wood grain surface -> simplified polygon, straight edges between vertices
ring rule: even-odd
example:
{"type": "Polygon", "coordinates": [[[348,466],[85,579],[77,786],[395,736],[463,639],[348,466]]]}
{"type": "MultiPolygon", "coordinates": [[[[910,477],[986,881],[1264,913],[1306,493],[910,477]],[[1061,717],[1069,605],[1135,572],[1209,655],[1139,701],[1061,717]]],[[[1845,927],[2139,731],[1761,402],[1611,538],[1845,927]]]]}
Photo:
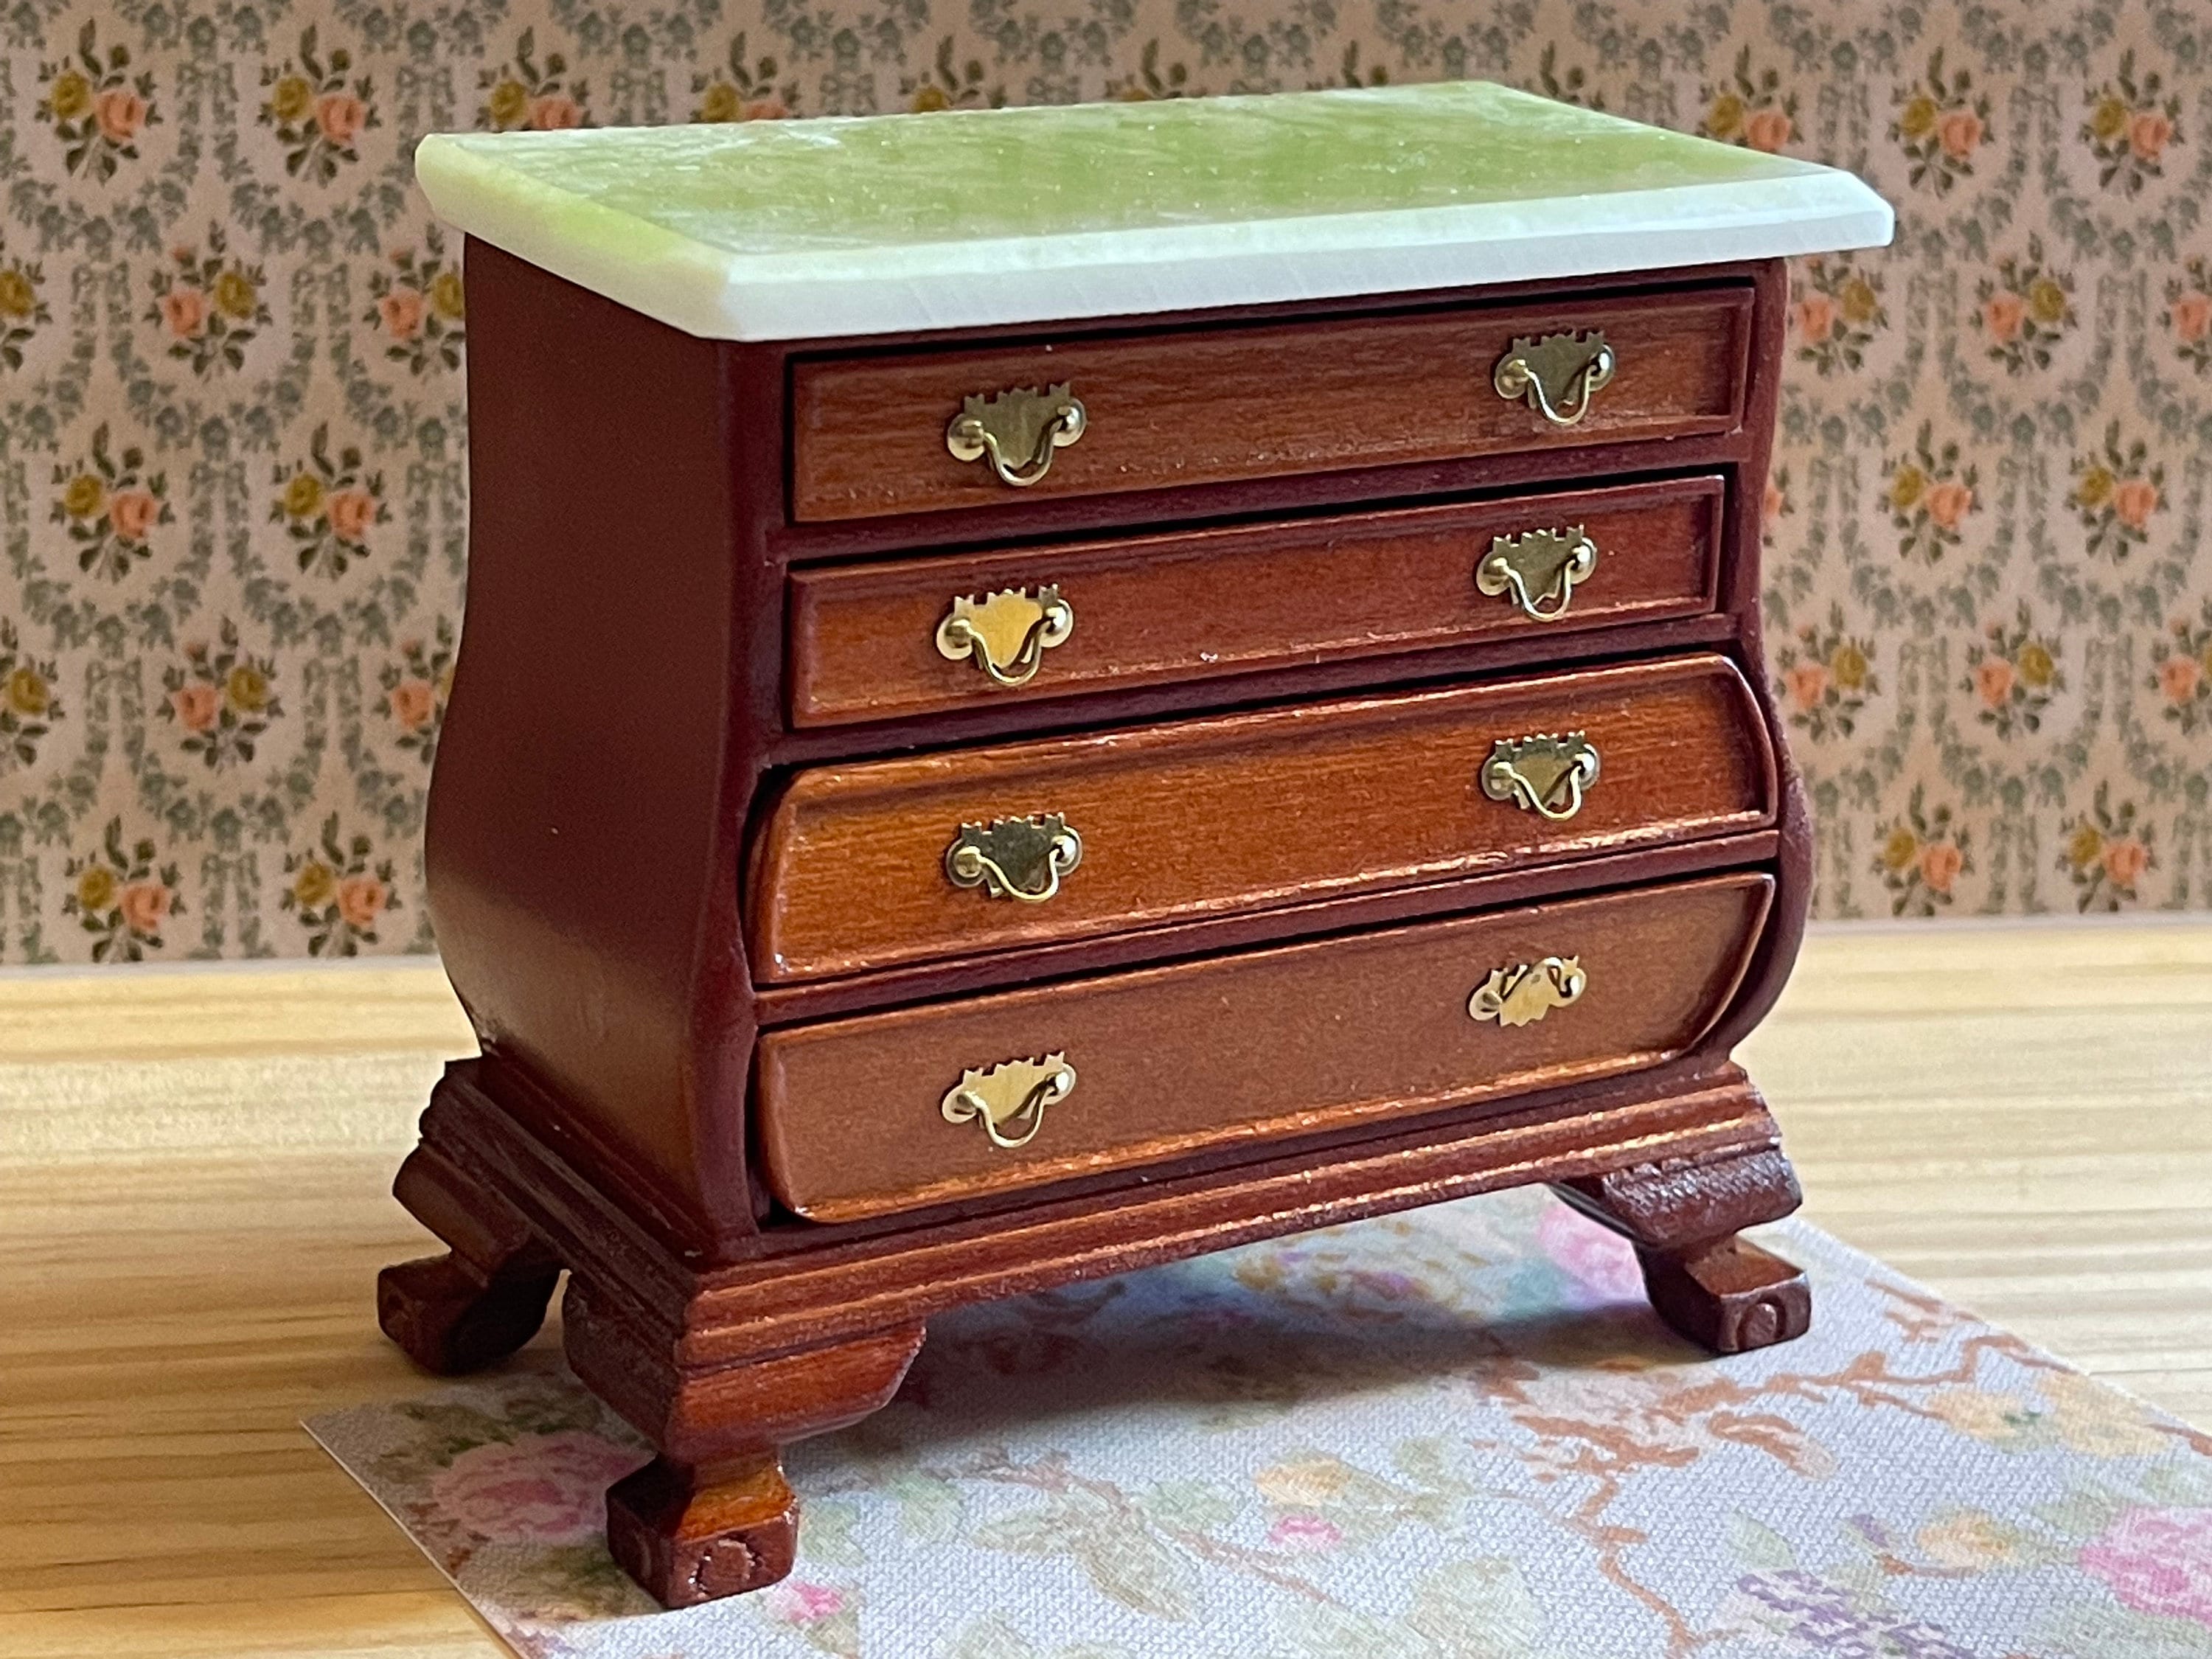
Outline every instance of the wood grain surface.
{"type": "Polygon", "coordinates": [[[1565,638],[1591,629],[1701,613],[1713,605],[1723,479],[1707,477],[1039,548],[793,571],[790,581],[789,681],[793,723],[810,726],[915,715],[985,702],[1023,701],[1521,635],[1565,638]],[[1074,613],[1075,629],[1021,688],[998,687],[969,661],[948,661],[934,647],[937,629],[955,597],[1054,584],[1074,613]],[[1509,597],[1481,594],[1474,577],[1494,537],[1577,526],[1599,549],[1596,564],[1556,620],[1530,618],[1509,597]]]}
{"type": "Polygon", "coordinates": [[[758,1048],[756,1119],[770,1191],[793,1212],[825,1221],[856,1219],[1275,1137],[1344,1127],[1634,1070],[1686,1050],[1717,1016],[1739,979],[1771,893],[1770,878],[1746,873],[1422,924],[1038,988],[766,1032],[758,1048]],[[968,1068],[1063,1052],[1079,1080],[1020,1151],[994,1147],[977,1122],[945,1122],[939,1103],[968,1068]],[[1467,1002],[1493,970],[1537,963],[1549,956],[1577,958],[1588,985],[1576,1003],[1517,1028],[1474,1020],[1467,1002]]]}
{"type": "Polygon", "coordinates": [[[791,781],[759,836],[750,885],[750,958],[762,981],[795,981],[1116,931],[1182,917],[1216,914],[1764,826],[1775,812],[1774,763],[1749,687],[1728,659],[1705,653],[1658,662],[1237,714],[1109,732],[805,770],[791,781]],[[1083,836],[1083,860],[1049,902],[1026,905],[952,885],[942,861],[963,823],[1058,812],[1083,836]],[[1599,749],[1602,770],[1572,820],[1558,823],[1483,794],[1476,781],[1496,739],[1580,731],[1599,749]]]}
{"type": "MultiPolygon", "coordinates": [[[[50,1659],[273,1659],[335,1655],[494,1659],[504,1651],[378,1508],[297,1429],[300,1416],[430,1387],[374,1329],[370,1293],[376,1270],[426,1243],[387,1191],[443,1057],[470,1051],[470,1031],[435,966],[422,963],[0,976],[0,1653],[50,1659]]],[[[1816,1223],[2112,1381],[2212,1427],[2212,923],[2128,923],[1816,928],[1780,1008],[1745,1048],[1783,1122],[1816,1223]]],[[[515,1364],[546,1364],[559,1338],[549,1331],[515,1364]]]]}
{"type": "Polygon", "coordinates": [[[1753,292],[1745,283],[1267,325],[1224,325],[972,349],[888,352],[795,362],[793,371],[791,514],[801,523],[1109,493],[1612,441],[1731,431],[1740,420],[1753,292]],[[1015,489],[947,452],[945,432],[968,396],[1063,383],[1085,404],[1089,427],[1034,486],[1015,489]],[[1492,371],[1516,338],[1601,327],[1618,354],[1618,370],[1579,425],[1561,428],[1492,387],[1492,371]]]}

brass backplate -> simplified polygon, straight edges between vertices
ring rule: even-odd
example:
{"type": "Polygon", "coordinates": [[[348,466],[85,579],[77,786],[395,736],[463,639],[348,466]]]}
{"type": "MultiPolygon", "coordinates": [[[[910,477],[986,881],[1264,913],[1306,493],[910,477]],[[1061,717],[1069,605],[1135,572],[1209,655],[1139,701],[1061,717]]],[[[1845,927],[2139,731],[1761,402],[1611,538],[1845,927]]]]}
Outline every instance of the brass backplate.
{"type": "Polygon", "coordinates": [[[1026,684],[1038,672],[1044,652],[1065,642],[1074,628],[1074,612],[1055,584],[1045,584],[1033,593],[1027,588],[1000,589],[984,595],[956,598],[935,631],[934,641],[939,654],[951,661],[971,660],[991,684],[1011,690],[1026,684]]]}
{"type": "Polygon", "coordinates": [[[1552,1009],[1566,1007],[1579,1000],[1587,986],[1587,976],[1577,957],[1547,956],[1533,963],[1523,963],[1494,969],[1468,999],[1468,1013],[1479,1021],[1493,1021],[1505,1027],[1518,1027],[1542,1020],[1552,1009]]]}
{"type": "Polygon", "coordinates": [[[1040,391],[1034,386],[1013,388],[994,394],[969,394],[946,429],[946,447],[954,458],[966,463],[988,459],[994,473],[1004,483],[1018,488],[1031,486],[1047,476],[1055,450],[1077,443],[1087,428],[1087,414],[1081,401],[1072,394],[1069,383],[1062,382],[1040,391]]]}
{"type": "Polygon", "coordinates": [[[1618,358],[1600,329],[1515,338],[1493,369],[1493,390],[1509,401],[1523,400],[1552,424],[1568,428],[1580,423],[1589,411],[1593,397],[1613,380],[1618,358]]]}
{"type": "Polygon", "coordinates": [[[1076,1072],[1062,1051],[1032,1059],[1017,1059],[967,1070],[940,1103],[941,1115],[950,1123],[981,1121],[992,1144],[1006,1151],[1027,1146],[1041,1128],[1045,1109],[1066,1099],[1077,1084],[1076,1072]]]}
{"type": "Polygon", "coordinates": [[[983,890],[988,896],[1042,904],[1057,893],[1062,878],[1079,866],[1083,850],[1080,836],[1058,812],[962,824],[944,860],[947,878],[956,888],[983,890]]]}
{"type": "Polygon", "coordinates": [[[1565,821],[1579,812],[1584,793],[1600,775],[1600,756],[1583,732],[1559,734],[1538,734],[1495,741],[1480,775],[1480,786],[1488,798],[1532,811],[1549,820],[1565,821]]]}
{"type": "Polygon", "coordinates": [[[1478,591],[1489,597],[1508,596],[1524,614],[1538,621],[1553,621],[1568,611],[1573,588],[1595,570],[1599,550],[1581,525],[1559,528],[1533,529],[1516,536],[1497,536],[1474,573],[1478,591]]]}

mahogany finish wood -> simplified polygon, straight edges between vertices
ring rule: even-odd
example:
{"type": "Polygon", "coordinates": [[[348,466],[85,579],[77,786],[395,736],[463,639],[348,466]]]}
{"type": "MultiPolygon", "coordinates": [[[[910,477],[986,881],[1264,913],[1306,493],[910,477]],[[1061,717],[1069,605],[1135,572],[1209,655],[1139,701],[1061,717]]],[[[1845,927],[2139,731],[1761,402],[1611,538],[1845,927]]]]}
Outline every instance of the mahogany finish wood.
{"type": "MultiPolygon", "coordinates": [[[[488,1364],[528,1337],[563,1268],[571,1364],[656,1446],[657,1461],[610,1493],[610,1541],[626,1568],[671,1604],[757,1587],[788,1566],[797,1522],[780,1448],[859,1417],[889,1396],[936,1312],[1296,1231],[1528,1182],[1559,1181],[1636,1240],[1661,1313],[1709,1346],[1756,1346],[1802,1327],[1802,1286],[1731,1231],[1795,1202],[1770,1116],[1728,1054],[1779,994],[1803,927],[1812,842],[1763,668],[1757,617],[1759,498],[1778,398],[1787,284],[1779,262],[1549,284],[896,340],[749,345],[693,339],[472,242],[469,617],[432,787],[427,862],[433,923],[483,1052],[448,1071],[395,1190],[446,1250],[383,1275],[379,1316],[410,1355],[437,1370],[488,1364]],[[1593,1078],[1565,1050],[1504,1093],[1449,1093],[1389,1112],[1331,1115],[1330,1077],[1364,1052],[1298,1031],[1273,1104],[1240,1096],[1271,1133],[1149,1146],[1139,1163],[992,1184],[858,1220],[811,1221],[779,1200],[759,1167],[772,1115],[750,1092],[757,1053],[836,1056],[838,1027],[960,1025],[977,1006],[1081,1009],[1120,983],[1239,974],[1249,963],[1354,961],[1372,929],[1435,939],[1522,927],[1510,907],[1657,915],[1690,891],[1771,895],[1764,918],[1644,931],[1731,957],[1638,1068],[1593,1078]],[[1262,878],[1162,919],[1098,914],[1071,934],[978,945],[957,933],[954,956],[839,957],[817,889],[812,934],[835,975],[777,982],[749,945],[742,873],[794,780],[910,775],[946,806],[988,755],[1152,750],[1160,733],[1364,720],[1346,753],[1390,750],[1431,782],[1421,813],[1457,811],[1468,790],[1376,714],[1478,705],[1566,683],[1645,687],[1631,723],[1677,740],[1665,786],[1622,790],[1613,750],[1583,817],[1593,840],[1401,882],[1328,819],[1366,809],[1322,787],[1367,787],[1372,772],[1317,769],[1269,832],[1292,849],[1288,886],[1265,895],[1267,852],[1170,850],[1170,899],[1222,857],[1262,878]],[[1584,589],[1594,626],[1469,628],[1466,594],[1376,592],[1378,639],[1299,634],[1305,594],[1232,625],[1260,655],[1185,672],[1170,635],[1094,629],[1137,668],[1027,694],[922,707],[912,668],[887,664],[880,708],[838,653],[869,648],[874,605],[918,604],[925,553],[981,572],[1065,556],[1124,599],[1092,601],[1091,619],[1133,616],[1145,583],[1248,567],[1320,587],[1333,559],[1411,584],[1447,543],[1419,530],[1541,491],[1621,501],[1650,485],[1641,513],[1700,500],[1711,599],[1690,614],[1603,615],[1601,586],[1584,589]],[[943,454],[943,428],[964,396],[1080,366],[1097,427],[1036,490],[1003,491],[943,454]],[[1559,434],[1487,392],[1503,337],[1598,323],[1627,351],[1584,429],[1559,434]],[[1680,839],[1605,813],[1698,792],[1717,721],[1723,771],[1757,804],[1680,839]],[[814,683],[855,712],[802,727],[791,653],[817,653],[814,683]],[[1000,386],[953,386],[946,373],[1003,364],[1000,386]],[[1652,699],[1703,685],[1671,729],[1652,699]],[[1335,846],[1343,861],[1324,870],[1297,849],[1335,846]],[[806,501],[864,516],[800,521],[806,501]]],[[[1567,1043],[1591,1000],[1510,1036],[1567,1043]]],[[[1591,986],[1652,982],[1658,949],[1591,986]]],[[[1688,592],[1662,564],[1608,574],[1688,592]]],[[[1119,829],[1080,870],[1113,878],[1119,829]]],[[[840,1113],[885,1110],[878,1075],[840,1113]]],[[[1206,831],[1255,817],[1215,806],[1206,831]]],[[[808,1135],[832,1114],[781,1115],[808,1135]]],[[[1455,955],[1462,998],[1480,965],[1455,955]]]]}
{"type": "Polygon", "coordinates": [[[1339,892],[1371,889],[1764,826],[1776,810],[1776,775],[1767,734],[1744,678],[1725,657],[1706,655],[1411,695],[1274,708],[1126,731],[801,772],[782,793],[763,831],[749,890],[754,971],[763,982],[821,977],[931,957],[969,955],[1339,892]],[[1083,836],[1082,860],[1050,901],[1029,905],[956,886],[945,876],[945,854],[964,823],[1058,812],[1083,836]],[[1476,781],[1496,740],[1581,732],[1599,749],[1601,769],[1572,818],[1559,823],[1485,794],[1476,781]]]}
{"type": "Polygon", "coordinates": [[[790,580],[792,723],[805,727],[929,714],[945,709],[1381,654],[1504,635],[1559,636],[1589,629],[1699,614],[1713,605],[1723,480],[1711,475],[1626,486],[1024,550],[796,571],[790,580]],[[935,647],[936,629],[955,597],[1049,584],[1072,605],[1077,626],[1025,686],[1000,687],[966,661],[948,661],[935,647]],[[1574,526],[1600,549],[1596,566],[1555,619],[1532,618],[1506,597],[1481,594],[1474,575],[1495,537],[1574,526]]]}
{"type": "Polygon", "coordinates": [[[1744,873],[1225,956],[1090,981],[888,1012],[763,1034],[754,1102],[765,1177],[775,1199],[794,1213],[828,1222],[886,1214],[1243,1143],[1349,1127],[1650,1067],[1686,1050],[1718,1015],[1742,975],[1771,894],[1771,877],[1744,873]],[[938,1109],[948,1084],[969,1066],[1060,1052],[1077,1069],[1075,1091],[1046,1111],[1035,1139],[1016,1153],[994,1147],[978,1123],[949,1124],[938,1109]],[[1578,1001],[1513,1028],[1470,1018],[1468,1000],[1492,971],[1557,957],[1577,959],[1589,983],[1578,1001]]]}
{"type": "Polygon", "coordinates": [[[1469,304],[1428,313],[1348,316],[1285,326],[1239,325],[1060,340],[971,350],[928,350],[798,362],[793,376],[792,518],[801,522],[1003,504],[1015,496],[980,463],[961,463],[946,450],[945,430],[966,396],[1066,382],[1087,409],[1088,428],[1024,495],[1090,495],[1445,458],[1729,431],[1740,423],[1753,295],[1748,286],[1514,305],[1469,304]],[[1492,389],[1491,374],[1516,338],[1601,327],[1619,356],[1616,374],[1580,424],[1563,428],[1492,389]]]}

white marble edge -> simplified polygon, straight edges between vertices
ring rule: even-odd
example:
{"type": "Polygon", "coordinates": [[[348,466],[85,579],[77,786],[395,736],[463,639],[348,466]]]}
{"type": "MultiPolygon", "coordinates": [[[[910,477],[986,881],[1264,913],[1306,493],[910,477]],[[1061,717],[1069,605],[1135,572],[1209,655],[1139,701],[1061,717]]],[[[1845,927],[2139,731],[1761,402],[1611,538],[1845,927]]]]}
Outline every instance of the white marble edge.
{"type": "Polygon", "coordinates": [[[436,134],[417,146],[416,174],[434,211],[459,230],[662,322],[702,337],[761,342],[853,337],[1136,315],[1668,269],[1887,246],[1895,228],[1891,206],[1854,174],[1820,167],[1771,178],[1529,200],[1044,236],[917,243],[908,247],[735,255],[504,168],[436,134]],[[581,241],[574,233],[580,216],[599,220],[608,235],[581,241]],[[556,234],[532,202],[558,208],[567,228],[556,234]],[[1575,204],[1575,228],[1552,227],[1563,201],[1575,204]]]}

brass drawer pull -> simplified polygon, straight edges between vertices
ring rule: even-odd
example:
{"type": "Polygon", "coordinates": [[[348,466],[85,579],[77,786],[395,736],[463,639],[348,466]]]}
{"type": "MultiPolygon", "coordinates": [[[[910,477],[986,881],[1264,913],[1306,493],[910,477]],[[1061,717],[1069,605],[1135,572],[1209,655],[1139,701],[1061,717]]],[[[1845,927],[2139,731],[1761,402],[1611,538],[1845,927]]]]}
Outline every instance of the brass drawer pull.
{"type": "Polygon", "coordinates": [[[1552,424],[1565,428],[1577,425],[1588,413],[1593,397],[1612,381],[1617,364],[1616,354],[1606,342],[1602,329],[1542,336],[1516,337],[1493,369],[1493,386],[1498,394],[1509,401],[1522,399],[1552,424]]]}
{"type": "Polygon", "coordinates": [[[1549,821],[1564,822],[1575,817],[1582,806],[1584,792],[1600,775],[1599,752],[1581,732],[1561,734],[1541,734],[1495,741],[1480,776],[1480,787],[1490,799],[1533,811],[1549,821]]]}
{"type": "Polygon", "coordinates": [[[1480,562],[1474,575],[1478,590],[1486,596],[1510,595],[1515,605],[1528,617],[1543,623],[1556,619],[1567,612],[1573,587],[1594,573],[1599,550],[1580,525],[1558,529],[1534,529],[1515,537],[1494,537],[1488,554],[1480,562]]]}
{"type": "Polygon", "coordinates": [[[1051,814],[963,824],[944,858],[946,875],[954,886],[963,889],[982,888],[988,896],[1009,898],[1023,903],[1041,904],[1056,896],[1062,878],[1080,865],[1083,849],[1079,834],[1067,825],[1062,814],[1051,814]]]}
{"type": "Polygon", "coordinates": [[[1026,685],[1037,673],[1044,651],[1062,644],[1071,635],[1075,618],[1071,605],[1062,599],[1056,584],[1041,586],[1033,597],[1026,588],[1000,589],[986,595],[956,598],[933,636],[938,653],[950,661],[972,660],[991,684],[1009,690],[1026,685]]]}
{"type": "Polygon", "coordinates": [[[1041,1129],[1045,1109],[1067,1098],[1077,1084],[1077,1073],[1063,1053],[1052,1053],[1040,1059],[1014,1060],[963,1072],[959,1083],[943,1097],[939,1109],[945,1121],[957,1124],[980,1120],[992,1145],[1005,1150],[1017,1150],[1028,1145],[1041,1129]],[[1008,1127],[1025,1125],[1018,1134],[1008,1134],[1008,1127]]]}
{"type": "Polygon", "coordinates": [[[1073,445],[1083,435],[1088,422],[1085,407],[1064,382],[1048,386],[1042,393],[1035,387],[1014,388],[988,397],[979,393],[964,398],[962,411],[948,426],[945,440],[948,451],[959,461],[972,462],[988,457],[997,477],[1006,485],[1023,489],[1040,482],[1048,472],[1054,450],[1073,445]]]}
{"type": "Polygon", "coordinates": [[[1552,1009],[1569,1006],[1581,997],[1589,981],[1577,957],[1548,956],[1537,962],[1494,969],[1471,995],[1468,1006],[1469,1014],[1478,1021],[1495,1021],[1502,1026],[1516,1027],[1540,1021],[1552,1009]]]}

